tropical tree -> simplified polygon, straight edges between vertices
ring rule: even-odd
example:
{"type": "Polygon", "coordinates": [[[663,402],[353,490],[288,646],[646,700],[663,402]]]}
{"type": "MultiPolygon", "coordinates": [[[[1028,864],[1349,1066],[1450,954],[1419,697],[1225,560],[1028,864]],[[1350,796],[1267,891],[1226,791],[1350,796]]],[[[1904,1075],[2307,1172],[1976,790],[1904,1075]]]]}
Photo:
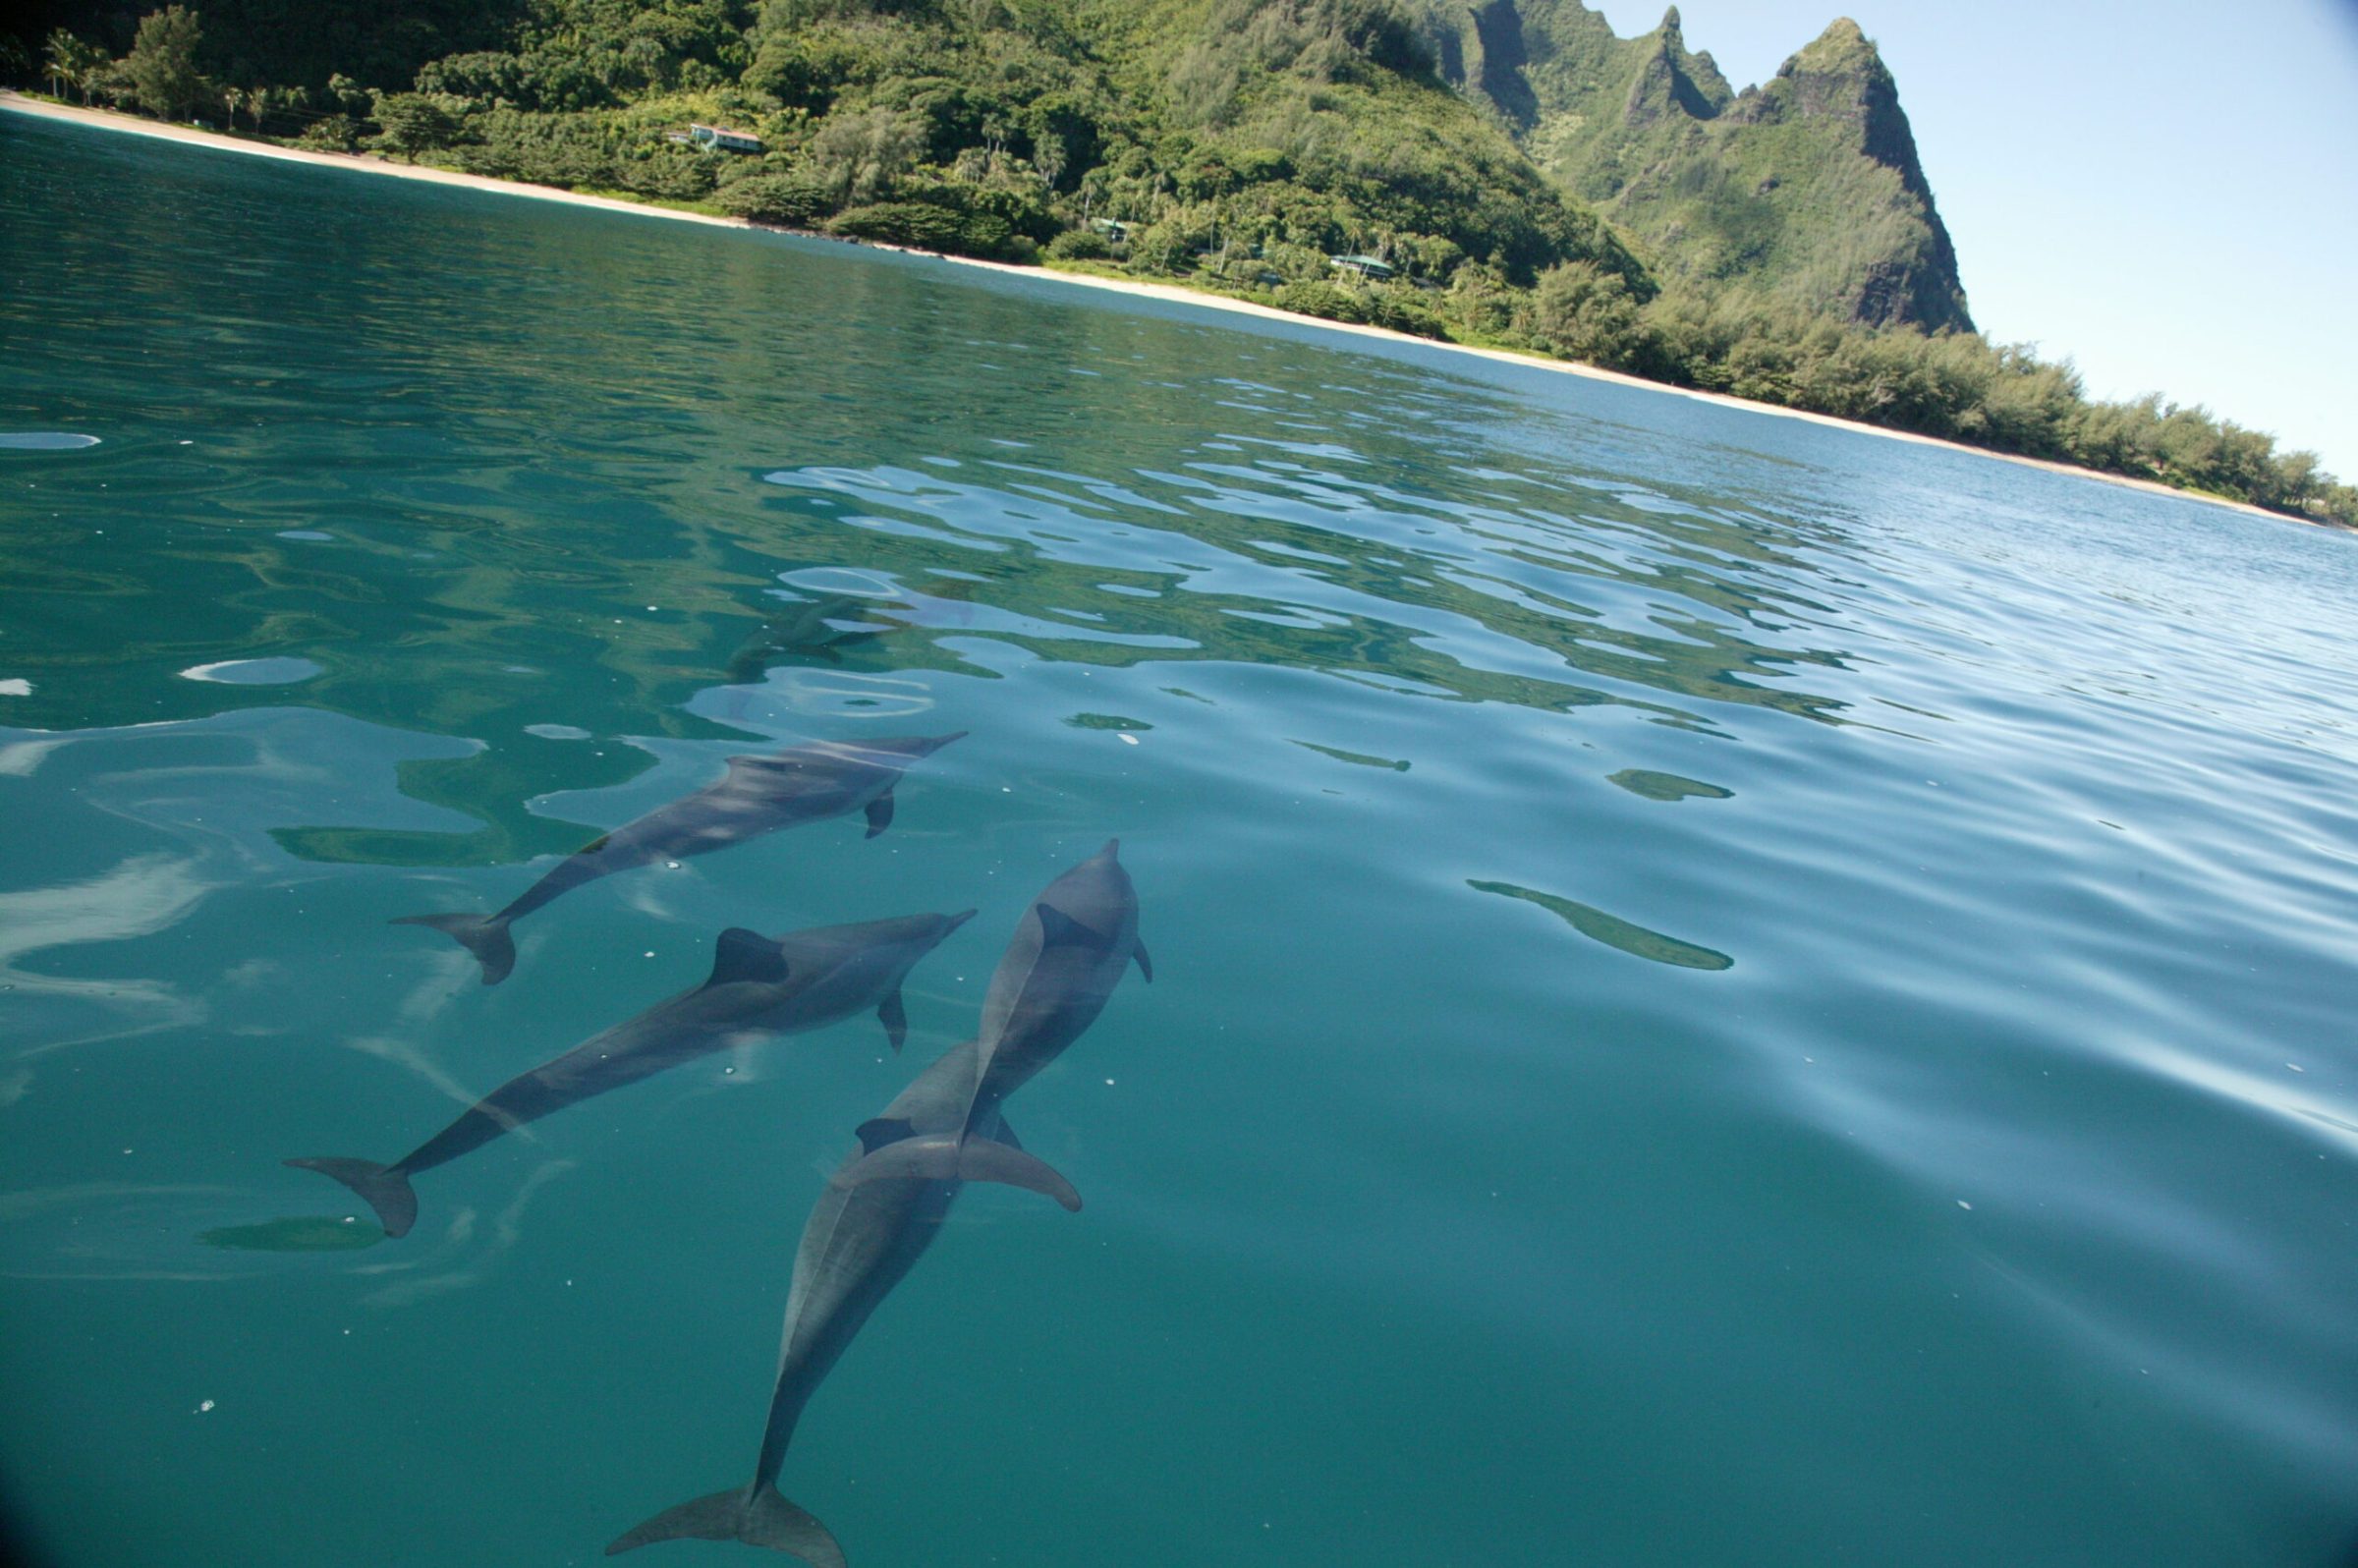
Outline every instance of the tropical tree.
{"type": "Polygon", "coordinates": [[[326,93],[333,106],[346,116],[356,120],[362,119],[370,113],[373,99],[371,91],[362,86],[350,76],[338,72],[329,77],[326,86],[326,93]]]}
{"type": "Polygon", "coordinates": [[[141,19],[132,50],[122,63],[132,93],[142,108],[165,119],[187,119],[219,101],[218,89],[196,67],[196,52],[202,36],[197,15],[176,4],[141,19]]]}
{"type": "Polygon", "coordinates": [[[457,136],[458,122],[436,98],[421,92],[387,93],[380,91],[374,94],[372,116],[381,128],[375,144],[415,161],[417,153],[450,145],[457,136]]]}
{"type": "Polygon", "coordinates": [[[1564,262],[1540,275],[1528,306],[1528,331],[1543,345],[1559,355],[1610,367],[1627,367],[1638,359],[1647,334],[1640,312],[1620,275],[1602,271],[1588,260],[1564,262]]]}
{"type": "Polygon", "coordinates": [[[84,40],[62,28],[51,32],[45,47],[45,66],[48,77],[61,95],[69,87],[78,93],[85,105],[89,103],[96,79],[111,61],[101,46],[84,40]]]}

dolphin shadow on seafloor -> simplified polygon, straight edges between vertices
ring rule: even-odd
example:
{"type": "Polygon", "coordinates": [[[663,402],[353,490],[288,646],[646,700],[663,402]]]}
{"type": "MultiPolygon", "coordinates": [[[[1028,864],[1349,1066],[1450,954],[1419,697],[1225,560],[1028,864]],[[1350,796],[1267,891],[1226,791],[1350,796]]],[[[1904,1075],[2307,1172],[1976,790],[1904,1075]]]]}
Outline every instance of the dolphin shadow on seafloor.
{"type": "Polygon", "coordinates": [[[483,984],[496,984],[512,972],[516,957],[510,926],[568,891],[601,877],[653,863],[711,853],[761,835],[863,810],[871,839],[893,820],[895,787],[906,767],[964,736],[961,731],[943,736],[816,743],[763,756],[731,756],[725,777],[604,835],[563,861],[505,908],[490,916],[457,913],[403,917],[391,924],[427,925],[451,935],[477,958],[483,984]]]}
{"type": "Polygon", "coordinates": [[[1073,1210],[1081,1201],[1064,1178],[1022,1149],[1000,1104],[1090,1028],[1132,960],[1151,979],[1147,953],[1138,940],[1138,906],[1132,885],[1112,843],[1051,883],[1029,909],[990,981],[980,1035],[937,1059],[859,1133],[862,1147],[835,1172],[809,1217],[794,1263],[781,1362],[754,1479],[749,1484],[680,1504],[639,1525],[606,1547],[609,1555],[676,1538],[730,1540],[787,1551],[817,1568],[847,1568],[842,1549],[824,1524],[778,1492],[776,1482],[795,1428],[809,1400],[870,1316],[929,1246],[966,1180],[996,1180],[1049,1194],[1073,1210]]]}
{"type": "Polygon", "coordinates": [[[411,1229],[418,1211],[411,1176],[456,1159],[519,1127],[586,1099],[722,1049],[768,1036],[811,1032],[874,1006],[896,1053],[908,1028],[900,988],[910,970],[975,912],[921,916],[810,929],[773,939],[735,927],[719,936],[712,975],[704,983],[657,1004],[495,1090],[424,1144],[390,1166],[352,1157],[290,1158],[285,1164],[318,1171],[343,1183],[369,1204],[388,1237],[399,1238],[411,1229]]]}

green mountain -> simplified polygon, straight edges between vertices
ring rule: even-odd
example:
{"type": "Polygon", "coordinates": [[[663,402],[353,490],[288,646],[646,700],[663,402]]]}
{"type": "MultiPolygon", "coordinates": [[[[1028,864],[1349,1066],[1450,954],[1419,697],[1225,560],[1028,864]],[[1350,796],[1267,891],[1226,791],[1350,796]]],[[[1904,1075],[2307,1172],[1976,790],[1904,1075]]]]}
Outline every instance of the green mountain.
{"type": "Polygon", "coordinates": [[[1579,0],[1428,0],[1424,20],[1443,77],[1491,109],[1542,169],[1637,239],[1642,255],[1666,278],[1749,286],[1853,322],[1972,330],[1953,247],[1937,212],[1892,75],[1854,22],[1838,19],[1763,85],[1734,92],[1709,54],[1688,50],[1675,7],[1651,33],[1624,40],[1579,0]]]}
{"type": "Polygon", "coordinates": [[[1577,0],[32,0],[0,24],[0,80],[330,151],[391,157],[930,250],[1171,280],[1312,315],[1561,357],[1659,380],[2228,494],[2358,525],[2358,489],[2333,483],[2311,455],[2158,395],[2119,405],[2090,402],[2073,368],[1979,337],[1891,76],[1856,25],[1839,20],[1764,84],[1734,93],[1709,55],[1687,49],[1675,10],[1651,33],[1625,40],[1577,0]],[[694,123],[740,132],[726,146],[695,143],[694,123]]]}
{"type": "MultiPolygon", "coordinates": [[[[219,87],[266,87],[241,111],[260,130],[332,146],[371,145],[497,176],[719,205],[752,217],[1007,259],[1029,259],[1059,234],[1086,260],[1094,232],[1118,236],[1096,255],[1158,272],[1211,272],[1236,284],[1301,285],[1331,307],[1332,254],[1372,254],[1405,278],[1439,284],[1466,267],[1505,289],[1568,261],[1592,263],[1645,300],[1656,287],[1607,224],[1540,172],[1493,118],[1434,77],[1425,36],[1393,0],[193,0],[201,30],[195,65],[219,87]],[[764,142],[759,156],[718,159],[664,140],[694,120],[728,122],[764,142]]],[[[130,51],[150,0],[46,0],[60,27],[130,51]]],[[[1433,313],[1409,296],[1362,301],[1368,318],[1438,333],[1433,313]]],[[[82,89],[123,98],[101,70],[82,89]]],[[[153,108],[188,116],[196,96],[153,108]]]]}

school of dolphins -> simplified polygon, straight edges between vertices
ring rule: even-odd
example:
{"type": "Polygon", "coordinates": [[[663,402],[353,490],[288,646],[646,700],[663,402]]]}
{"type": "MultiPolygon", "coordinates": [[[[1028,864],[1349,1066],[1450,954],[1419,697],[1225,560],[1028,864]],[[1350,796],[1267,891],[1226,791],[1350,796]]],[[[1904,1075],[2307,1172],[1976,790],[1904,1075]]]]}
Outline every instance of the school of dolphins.
{"type": "MultiPolygon", "coordinates": [[[[845,1568],[846,1555],[827,1528],[777,1488],[788,1447],[806,1405],[871,1314],[928,1248],[965,1182],[997,1182],[1039,1193],[1076,1211],[1082,1200],[1066,1177],[1023,1149],[1003,1103],[1092,1026],[1132,962],[1151,980],[1133,885],[1111,842],[1063,872],[1031,900],[990,979],[976,1035],[933,1061],[856,1134],[860,1145],[833,1173],[808,1218],[792,1268],[779,1369],[751,1481],[658,1512],[609,1543],[608,1555],[678,1538],[736,1541],[789,1552],[816,1568],[845,1568]]],[[[975,910],[810,928],[770,938],[738,926],[719,934],[711,977],[502,1085],[393,1163],[326,1155],[286,1161],[339,1180],[368,1204],[390,1239],[407,1235],[419,1216],[415,1180],[535,1119],[756,1037],[809,1032],[874,1009],[896,1052],[907,1034],[900,987],[912,969],[975,910]]],[[[449,933],[477,959],[485,985],[506,980],[518,960],[509,927],[573,888],[618,871],[708,853],[786,828],[861,812],[872,838],[893,820],[895,788],[907,768],[963,736],[818,743],[731,759],[723,779],[648,813],[573,854],[504,908],[490,915],[435,914],[403,920],[449,933]]]]}

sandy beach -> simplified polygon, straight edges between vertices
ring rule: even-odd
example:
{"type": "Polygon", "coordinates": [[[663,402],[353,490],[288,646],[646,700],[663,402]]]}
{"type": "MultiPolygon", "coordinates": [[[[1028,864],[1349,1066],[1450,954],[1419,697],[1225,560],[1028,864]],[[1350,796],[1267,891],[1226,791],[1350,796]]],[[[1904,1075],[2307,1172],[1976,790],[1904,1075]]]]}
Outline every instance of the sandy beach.
{"type": "MultiPolygon", "coordinates": [[[[1677,387],[1589,365],[1506,350],[1448,343],[1369,325],[1331,321],[1183,287],[941,254],[945,263],[1125,295],[1278,320],[1330,332],[1406,344],[1676,396],[1778,418],[1796,420],[2221,507],[2281,522],[2316,522],[2242,502],[2053,461],[2009,454],[1825,415],[1701,390],[1677,387]]],[[[643,217],[741,229],[762,227],[735,218],[687,211],[362,155],[309,151],[107,111],[55,104],[0,89],[0,110],[229,152],[601,209],[643,217]]]]}

